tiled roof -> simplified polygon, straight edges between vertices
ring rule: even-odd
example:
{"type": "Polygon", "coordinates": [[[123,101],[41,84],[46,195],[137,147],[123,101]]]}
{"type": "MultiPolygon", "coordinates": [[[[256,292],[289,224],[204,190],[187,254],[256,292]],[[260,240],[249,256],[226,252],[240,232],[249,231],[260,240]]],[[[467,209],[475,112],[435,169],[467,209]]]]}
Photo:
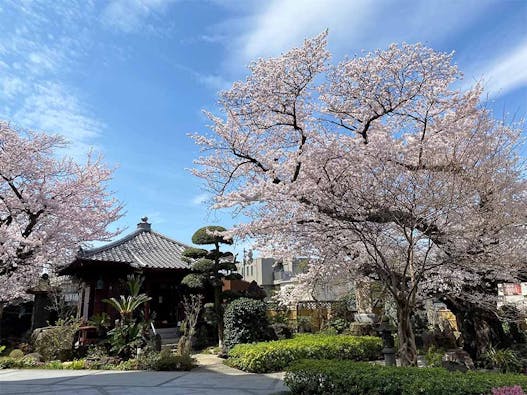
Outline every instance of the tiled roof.
{"type": "Polygon", "coordinates": [[[81,250],[78,254],[76,258],[82,260],[127,263],[134,267],[141,268],[164,269],[189,269],[189,264],[183,261],[181,254],[188,246],[149,229],[139,229],[121,239],[101,247],[88,250],[81,250]]]}

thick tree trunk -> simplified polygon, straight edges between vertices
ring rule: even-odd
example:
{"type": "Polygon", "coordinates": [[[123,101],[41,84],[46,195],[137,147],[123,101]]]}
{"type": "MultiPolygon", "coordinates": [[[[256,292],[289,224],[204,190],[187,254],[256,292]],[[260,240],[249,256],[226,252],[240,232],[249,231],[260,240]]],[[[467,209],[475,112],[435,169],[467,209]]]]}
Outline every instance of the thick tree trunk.
{"type": "Polygon", "coordinates": [[[448,297],[445,301],[449,309],[453,312],[456,317],[459,329],[463,339],[463,347],[470,355],[475,360],[479,360],[486,351],[490,343],[491,344],[503,346],[508,346],[509,339],[505,334],[500,321],[491,311],[484,310],[477,306],[460,300],[454,300],[448,297]]]}
{"type": "Polygon", "coordinates": [[[0,302],[0,341],[2,338],[2,320],[3,316],[4,306],[3,302],[0,302]]]}
{"type": "Polygon", "coordinates": [[[220,286],[215,286],[214,291],[214,303],[215,311],[217,318],[217,326],[218,334],[219,348],[223,347],[224,327],[222,310],[221,295],[222,290],[220,286]]]}
{"type": "Polygon", "coordinates": [[[397,306],[398,330],[399,350],[400,362],[402,366],[417,366],[417,353],[415,341],[415,337],[412,325],[411,318],[412,308],[406,300],[396,300],[397,306]]]}

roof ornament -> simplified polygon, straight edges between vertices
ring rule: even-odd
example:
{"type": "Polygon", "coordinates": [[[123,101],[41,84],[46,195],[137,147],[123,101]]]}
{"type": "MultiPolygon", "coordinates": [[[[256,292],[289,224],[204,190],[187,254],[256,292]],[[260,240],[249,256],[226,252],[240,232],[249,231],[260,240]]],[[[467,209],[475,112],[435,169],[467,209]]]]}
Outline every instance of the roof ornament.
{"type": "Polygon", "coordinates": [[[141,229],[143,230],[150,231],[151,229],[151,225],[152,224],[148,223],[148,217],[145,216],[141,218],[141,222],[137,224],[137,229],[141,229]]]}

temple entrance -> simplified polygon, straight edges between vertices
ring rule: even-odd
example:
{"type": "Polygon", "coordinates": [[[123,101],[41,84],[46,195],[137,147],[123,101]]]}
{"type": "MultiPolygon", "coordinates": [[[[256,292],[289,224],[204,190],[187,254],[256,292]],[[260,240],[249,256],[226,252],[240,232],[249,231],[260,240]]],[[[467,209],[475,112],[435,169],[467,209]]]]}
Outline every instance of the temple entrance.
{"type": "Polygon", "coordinates": [[[184,317],[183,313],[183,309],[181,305],[182,298],[180,285],[163,282],[151,284],[150,291],[150,295],[152,299],[150,302],[150,311],[156,327],[173,327],[177,326],[178,322],[182,321],[184,317]]]}

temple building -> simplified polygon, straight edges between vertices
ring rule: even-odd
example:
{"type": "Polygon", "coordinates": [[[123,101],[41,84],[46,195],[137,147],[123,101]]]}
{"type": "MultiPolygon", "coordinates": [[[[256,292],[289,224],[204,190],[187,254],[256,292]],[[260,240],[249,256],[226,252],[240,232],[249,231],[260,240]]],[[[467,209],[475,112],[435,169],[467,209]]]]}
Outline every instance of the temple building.
{"type": "Polygon", "coordinates": [[[145,308],[145,316],[154,320],[156,327],[174,327],[184,318],[181,303],[183,295],[188,293],[188,289],[180,283],[184,276],[190,272],[190,265],[183,260],[181,254],[188,246],[152,230],[151,225],[146,217],[141,220],[134,232],[120,239],[100,247],[79,251],[75,259],[60,271],[60,275],[70,275],[82,284],[79,300],[80,316],[85,319],[104,312],[116,319],[116,312],[111,306],[103,302],[104,299],[125,294],[124,283],[128,274],[139,274],[144,278],[143,291],[152,298],[145,308]]]}

